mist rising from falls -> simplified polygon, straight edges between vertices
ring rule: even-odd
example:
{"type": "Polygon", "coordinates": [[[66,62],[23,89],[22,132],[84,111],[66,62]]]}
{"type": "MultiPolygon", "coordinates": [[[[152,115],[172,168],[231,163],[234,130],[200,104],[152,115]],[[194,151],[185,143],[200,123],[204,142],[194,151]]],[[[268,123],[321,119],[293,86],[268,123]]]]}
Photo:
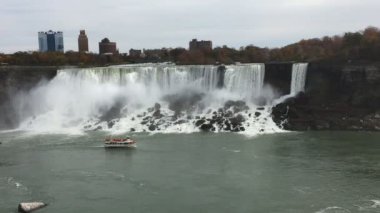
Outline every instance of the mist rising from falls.
{"type": "Polygon", "coordinates": [[[211,131],[215,132],[232,131],[243,131],[249,134],[256,134],[282,131],[274,123],[270,116],[271,106],[260,107],[258,101],[264,99],[262,90],[265,72],[265,64],[251,64],[224,66],[179,66],[167,64],[140,64],[109,67],[104,68],[72,69],[59,70],[57,75],[53,80],[34,89],[27,95],[20,96],[17,101],[19,115],[23,120],[20,129],[42,132],[66,132],[88,130],[106,130],[114,132],[126,132],[130,131],[143,132],[180,132],[211,131]]]}

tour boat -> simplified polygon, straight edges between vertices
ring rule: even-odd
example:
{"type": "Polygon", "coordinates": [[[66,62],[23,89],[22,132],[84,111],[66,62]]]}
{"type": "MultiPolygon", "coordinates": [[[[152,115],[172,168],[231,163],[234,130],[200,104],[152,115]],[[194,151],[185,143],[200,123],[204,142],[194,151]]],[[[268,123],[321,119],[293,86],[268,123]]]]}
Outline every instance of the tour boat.
{"type": "Polygon", "coordinates": [[[136,141],[128,137],[126,138],[107,138],[106,137],[104,146],[107,148],[136,148],[136,141]]]}

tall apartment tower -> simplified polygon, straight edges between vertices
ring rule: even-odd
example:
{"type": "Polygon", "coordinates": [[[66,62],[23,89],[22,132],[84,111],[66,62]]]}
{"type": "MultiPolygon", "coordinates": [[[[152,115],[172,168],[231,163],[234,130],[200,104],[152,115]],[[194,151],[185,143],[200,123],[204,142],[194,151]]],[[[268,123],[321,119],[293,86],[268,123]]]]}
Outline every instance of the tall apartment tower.
{"type": "Polygon", "coordinates": [[[88,42],[88,38],[85,32],[85,30],[80,30],[80,33],[78,39],[78,46],[79,52],[87,52],[89,51],[88,42]]]}
{"type": "Polygon", "coordinates": [[[40,52],[64,52],[63,33],[59,31],[57,32],[55,32],[51,30],[50,30],[46,32],[40,32],[38,33],[39,49],[40,52]]]}

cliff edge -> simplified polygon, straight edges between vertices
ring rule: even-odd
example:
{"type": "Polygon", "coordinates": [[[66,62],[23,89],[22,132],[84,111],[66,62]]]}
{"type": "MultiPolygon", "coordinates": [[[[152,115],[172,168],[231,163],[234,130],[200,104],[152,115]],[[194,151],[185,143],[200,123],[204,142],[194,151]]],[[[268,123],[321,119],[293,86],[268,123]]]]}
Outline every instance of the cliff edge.
{"type": "Polygon", "coordinates": [[[288,99],[284,102],[274,107],[272,112],[272,116],[275,122],[288,130],[355,130],[376,131],[380,130],[380,63],[362,64],[340,64],[318,63],[310,63],[307,76],[305,93],[301,93],[294,97],[288,99]]]}

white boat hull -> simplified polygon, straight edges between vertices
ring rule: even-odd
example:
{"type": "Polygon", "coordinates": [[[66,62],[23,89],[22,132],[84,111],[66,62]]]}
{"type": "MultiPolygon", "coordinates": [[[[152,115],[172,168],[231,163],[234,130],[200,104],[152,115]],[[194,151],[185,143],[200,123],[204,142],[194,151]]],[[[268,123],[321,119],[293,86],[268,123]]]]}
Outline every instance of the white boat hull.
{"type": "Polygon", "coordinates": [[[106,148],[135,148],[137,147],[136,144],[119,143],[118,143],[105,143],[104,146],[106,148]]]}

